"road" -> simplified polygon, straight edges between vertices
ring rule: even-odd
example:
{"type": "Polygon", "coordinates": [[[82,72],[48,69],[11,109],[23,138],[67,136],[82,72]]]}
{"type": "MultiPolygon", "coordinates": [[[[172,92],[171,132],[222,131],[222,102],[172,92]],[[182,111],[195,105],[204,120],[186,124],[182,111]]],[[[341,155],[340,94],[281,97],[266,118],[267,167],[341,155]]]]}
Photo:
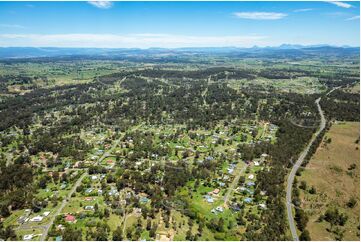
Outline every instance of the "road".
{"type": "MultiPolygon", "coordinates": [[[[41,227],[44,227],[44,232],[41,237],[40,240],[43,241],[46,239],[48,232],[52,225],[56,217],[57,216],[58,216],[71,198],[72,194],[76,191],[76,189],[81,183],[84,178],[84,177],[88,175],[88,174],[87,170],[76,182],[70,191],[67,196],[62,202],[61,206],[58,209],[53,215],[50,220],[48,224],[41,227]]],[[[111,155],[111,153],[116,147],[119,143],[121,139],[122,138],[120,138],[116,140],[112,146],[111,149],[104,153],[98,160],[98,164],[104,159],[109,156],[111,155]]]]}
{"type": "Polygon", "coordinates": [[[293,216],[292,193],[292,186],[294,181],[295,175],[297,171],[303,162],[312,144],[315,140],[316,138],[323,130],[325,128],[326,122],[323,112],[319,103],[321,99],[322,98],[318,98],[315,102],[317,106],[320,117],[320,123],[319,127],[317,131],[312,137],[310,141],[304,150],[303,150],[298,159],[292,168],[287,180],[286,201],[287,213],[289,225],[292,235],[293,239],[295,240],[299,240],[297,233],[293,216]]]}
{"type": "MultiPolygon", "coordinates": [[[[62,202],[60,206],[52,216],[48,224],[40,226],[34,226],[29,228],[31,228],[35,227],[44,229],[44,231],[40,239],[41,241],[45,241],[46,238],[49,230],[53,224],[55,219],[61,212],[67,204],[73,194],[76,190],[76,189],[81,183],[84,178],[84,177],[88,175],[87,171],[81,175],[72,188],[69,192],[67,196],[62,202]]],[[[98,160],[98,164],[105,158],[111,155],[111,153],[116,147],[119,143],[121,139],[122,138],[118,138],[114,143],[110,150],[109,150],[102,155],[98,160]]]]}
{"type": "Polygon", "coordinates": [[[227,206],[227,203],[233,193],[233,192],[235,188],[238,184],[239,180],[241,176],[244,172],[247,166],[241,162],[240,161],[237,165],[237,169],[234,171],[236,174],[236,175],[233,181],[230,185],[227,191],[227,192],[224,197],[224,206],[227,206]]]}
{"type": "Polygon", "coordinates": [[[41,237],[40,238],[41,241],[45,241],[46,238],[49,230],[53,224],[55,219],[61,212],[67,204],[73,194],[78,186],[81,185],[82,180],[88,175],[88,172],[86,171],[81,175],[72,188],[69,192],[67,196],[63,200],[60,206],[52,216],[48,224],[46,225],[44,225],[44,231],[41,237]]]}

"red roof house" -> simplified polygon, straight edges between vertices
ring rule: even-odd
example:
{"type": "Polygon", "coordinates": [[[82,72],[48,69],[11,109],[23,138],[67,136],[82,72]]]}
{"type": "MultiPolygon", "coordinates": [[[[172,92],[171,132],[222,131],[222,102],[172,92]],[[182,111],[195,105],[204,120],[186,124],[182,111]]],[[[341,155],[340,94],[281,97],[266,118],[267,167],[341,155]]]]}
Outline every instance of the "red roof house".
{"type": "Polygon", "coordinates": [[[76,221],[76,220],[75,216],[68,214],[65,216],[65,221],[67,222],[71,222],[72,223],[76,221]]]}

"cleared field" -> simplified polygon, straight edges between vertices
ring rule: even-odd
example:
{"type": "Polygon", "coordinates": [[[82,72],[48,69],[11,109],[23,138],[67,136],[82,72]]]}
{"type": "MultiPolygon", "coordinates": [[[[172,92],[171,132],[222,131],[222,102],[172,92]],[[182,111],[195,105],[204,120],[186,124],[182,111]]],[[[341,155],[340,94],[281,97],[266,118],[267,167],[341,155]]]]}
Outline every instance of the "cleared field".
{"type": "MultiPolygon", "coordinates": [[[[309,217],[309,221],[307,226],[312,240],[334,240],[337,236],[341,235],[343,240],[359,240],[359,230],[360,194],[359,190],[360,184],[360,167],[359,138],[360,134],[359,123],[352,122],[340,123],[333,124],[331,128],[326,134],[321,144],[298,180],[307,182],[307,189],[301,190],[302,207],[309,217]],[[344,226],[339,226],[339,233],[330,232],[331,225],[325,221],[318,221],[319,217],[326,212],[328,208],[338,208],[339,211],[347,215],[348,219],[344,226]],[[357,200],[356,205],[352,208],[346,205],[352,197],[357,200]],[[312,186],[316,189],[316,193],[312,195],[309,191],[312,186]]],[[[336,227],[332,227],[332,231],[335,231],[336,227]]]]}

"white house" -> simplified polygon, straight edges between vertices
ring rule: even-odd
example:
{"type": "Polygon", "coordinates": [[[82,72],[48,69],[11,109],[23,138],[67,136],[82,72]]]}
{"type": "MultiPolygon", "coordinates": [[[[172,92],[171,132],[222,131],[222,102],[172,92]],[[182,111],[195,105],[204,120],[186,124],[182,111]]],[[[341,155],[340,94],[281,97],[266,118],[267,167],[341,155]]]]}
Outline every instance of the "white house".
{"type": "Polygon", "coordinates": [[[215,211],[222,212],[224,211],[223,208],[224,207],[219,206],[215,209],[217,210],[215,211]]]}
{"type": "Polygon", "coordinates": [[[29,220],[32,222],[40,222],[44,219],[43,218],[42,216],[36,216],[32,218],[29,220]]]}
{"type": "Polygon", "coordinates": [[[23,240],[29,241],[30,239],[31,241],[34,236],[34,234],[28,234],[23,236],[23,240]]]}

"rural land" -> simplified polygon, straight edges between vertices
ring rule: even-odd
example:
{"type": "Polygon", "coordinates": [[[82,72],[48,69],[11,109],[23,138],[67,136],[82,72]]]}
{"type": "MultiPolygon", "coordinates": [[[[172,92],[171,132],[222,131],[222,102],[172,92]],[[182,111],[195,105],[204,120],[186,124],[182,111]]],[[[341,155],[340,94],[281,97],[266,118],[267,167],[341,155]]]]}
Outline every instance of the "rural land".
{"type": "Polygon", "coordinates": [[[149,241],[220,240],[236,241],[245,240],[360,240],[360,55],[359,48],[348,47],[283,45],[278,47],[228,48],[168,48],[132,49],[53,48],[0,48],[0,240],[62,241],[77,240],[145,240],[149,241]]]}

